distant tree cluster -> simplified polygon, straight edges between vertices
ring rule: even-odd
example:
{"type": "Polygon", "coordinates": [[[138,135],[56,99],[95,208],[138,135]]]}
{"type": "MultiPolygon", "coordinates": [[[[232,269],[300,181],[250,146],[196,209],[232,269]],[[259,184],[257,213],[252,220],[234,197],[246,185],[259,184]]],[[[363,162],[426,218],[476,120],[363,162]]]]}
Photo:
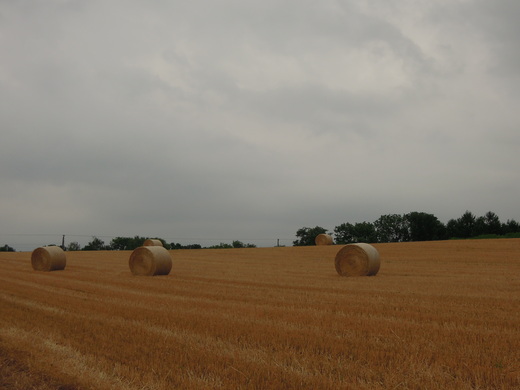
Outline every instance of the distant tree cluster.
{"type": "MultiPolygon", "coordinates": [[[[61,248],[67,251],[85,251],[116,250],[133,250],[143,245],[144,243],[149,237],[133,236],[135,237],[115,237],[107,244],[101,239],[93,235],[91,242],[90,240],[83,248],[77,241],[70,242],[69,244],[61,248]]],[[[192,244],[184,245],[172,242],[168,244],[163,238],[154,238],[161,241],[163,245],[167,250],[187,249],[211,249],[234,248],[255,248],[256,245],[249,243],[244,243],[238,240],[234,240],[231,244],[223,243],[207,247],[203,247],[199,244],[192,244]]],[[[5,245],[0,247],[0,252],[15,252],[15,249],[7,245],[5,245]]],[[[54,246],[57,244],[47,244],[47,246],[54,246]]]]}
{"type": "Polygon", "coordinates": [[[173,241],[170,245],[170,249],[174,250],[179,249],[202,249],[202,246],[199,244],[194,244],[182,245],[179,243],[173,243],[173,241]]]}
{"type": "MultiPolygon", "coordinates": [[[[143,245],[143,244],[149,237],[133,236],[135,237],[119,237],[113,238],[109,244],[105,244],[104,241],[97,237],[92,237],[92,240],[82,248],[77,242],[71,242],[65,249],[69,251],[77,251],[81,250],[86,251],[109,250],[133,250],[143,245]]],[[[164,248],[169,250],[186,249],[204,249],[200,244],[181,245],[180,243],[167,243],[163,238],[155,238],[162,242],[164,248]]],[[[218,245],[211,246],[206,248],[251,248],[256,247],[256,245],[247,243],[247,245],[240,241],[236,240],[231,244],[221,243],[218,245]]]]}
{"type": "Polygon", "coordinates": [[[299,239],[292,242],[294,246],[308,246],[315,245],[315,237],[321,234],[327,234],[327,229],[317,226],[313,228],[304,227],[297,230],[296,236],[299,239]]]}
{"type": "Polygon", "coordinates": [[[208,249],[221,249],[240,248],[254,248],[257,246],[253,244],[248,243],[246,244],[240,241],[236,240],[231,243],[233,244],[222,243],[208,247],[208,249]]]}
{"type": "MultiPolygon", "coordinates": [[[[491,211],[479,217],[468,211],[458,218],[449,220],[446,224],[441,223],[435,215],[422,212],[414,211],[403,215],[397,214],[383,215],[373,222],[342,223],[334,228],[332,233],[323,227],[317,226],[313,228],[305,227],[298,229],[296,233],[297,240],[293,241],[293,246],[308,246],[315,245],[315,238],[320,234],[329,234],[334,237],[335,244],[345,244],[357,242],[373,243],[440,240],[452,239],[510,237],[520,237],[520,224],[512,218],[505,223],[501,222],[497,214],[491,211]]],[[[82,248],[78,242],[70,242],[64,249],[68,251],[133,250],[141,246],[149,237],[136,236],[132,237],[115,237],[107,244],[101,239],[95,236],[82,248]]],[[[204,247],[198,244],[183,245],[179,243],[167,243],[163,238],[155,238],[162,242],[164,248],[169,250],[186,249],[215,249],[238,248],[255,248],[256,245],[235,240],[231,244],[225,243],[204,247]]],[[[15,252],[14,248],[6,244],[0,247],[0,252],[15,252]]]]}
{"type": "Polygon", "coordinates": [[[15,249],[6,244],[6,245],[0,247],[0,252],[15,252],[15,249]]]}
{"type": "MultiPolygon", "coordinates": [[[[143,245],[143,243],[149,238],[147,237],[136,236],[132,237],[116,237],[111,240],[109,244],[105,244],[103,240],[99,238],[94,236],[90,242],[88,242],[82,249],[78,242],[70,242],[66,248],[66,250],[71,251],[81,251],[79,250],[88,251],[111,250],[133,250],[143,245]]],[[[167,244],[164,239],[158,238],[166,249],[170,249],[170,244],[167,244]]]]}
{"type": "MultiPolygon", "coordinates": [[[[502,223],[497,215],[490,211],[483,216],[477,217],[468,210],[461,217],[449,220],[445,226],[435,215],[422,212],[411,212],[403,215],[397,214],[383,215],[373,222],[342,223],[334,228],[335,244],[345,244],[357,242],[376,243],[390,242],[423,241],[454,239],[498,237],[520,237],[520,224],[512,219],[502,223]]],[[[298,239],[293,242],[293,246],[314,245],[314,240],[317,235],[322,233],[331,234],[324,228],[317,226],[313,228],[304,227],[297,230],[296,235],[298,239]]]]}

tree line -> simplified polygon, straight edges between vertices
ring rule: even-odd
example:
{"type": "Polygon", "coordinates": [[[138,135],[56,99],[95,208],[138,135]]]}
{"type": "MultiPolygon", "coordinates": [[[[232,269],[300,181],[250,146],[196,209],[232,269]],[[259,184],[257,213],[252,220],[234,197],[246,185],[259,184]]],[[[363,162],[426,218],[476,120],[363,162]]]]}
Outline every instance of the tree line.
{"type": "MultiPolygon", "coordinates": [[[[82,248],[80,246],[77,242],[71,242],[66,246],[65,250],[72,251],[77,251],[81,250],[85,251],[108,250],[133,250],[143,245],[144,241],[148,239],[147,237],[133,236],[135,237],[116,237],[111,240],[109,244],[105,244],[105,242],[99,238],[94,236],[90,242],[82,248]]],[[[242,242],[238,240],[234,240],[231,244],[223,243],[207,247],[203,247],[199,244],[195,244],[183,245],[175,242],[167,243],[163,238],[154,238],[160,240],[164,248],[168,250],[187,249],[215,249],[238,248],[251,248],[256,246],[252,244],[242,242]]]]}
{"type": "MultiPolygon", "coordinates": [[[[144,241],[148,239],[147,237],[133,236],[135,237],[117,237],[112,239],[109,244],[105,244],[104,241],[97,237],[93,237],[91,241],[81,249],[80,245],[76,242],[72,242],[64,249],[71,251],[77,251],[82,250],[86,251],[107,250],[133,250],[143,245],[144,241]]],[[[223,243],[207,247],[203,247],[199,244],[195,244],[183,245],[175,242],[167,243],[163,238],[154,238],[160,240],[164,248],[168,250],[187,249],[215,249],[238,248],[249,248],[256,247],[254,244],[244,243],[238,240],[234,240],[231,244],[223,243]]]]}
{"type": "MultiPolygon", "coordinates": [[[[107,244],[101,239],[95,236],[93,236],[91,241],[82,247],[78,242],[74,241],[65,246],[59,245],[63,249],[67,251],[88,251],[111,250],[133,250],[143,245],[144,241],[150,237],[133,236],[135,237],[115,237],[107,244]]],[[[161,241],[163,245],[167,250],[187,249],[217,249],[240,248],[253,248],[257,246],[249,243],[244,243],[238,240],[234,240],[231,244],[225,243],[221,243],[203,248],[200,244],[194,244],[184,245],[172,242],[168,244],[163,238],[154,238],[161,241]]],[[[8,245],[0,246],[0,252],[15,252],[15,249],[8,245]]],[[[48,244],[48,246],[59,246],[55,244],[48,244]]]]}
{"type": "Polygon", "coordinates": [[[293,241],[293,246],[315,245],[315,237],[319,234],[328,234],[332,235],[336,244],[345,244],[358,242],[373,243],[440,240],[453,239],[508,237],[520,237],[520,224],[512,218],[505,223],[501,222],[497,214],[491,211],[480,217],[467,210],[463,215],[455,219],[451,219],[444,225],[435,215],[423,212],[412,212],[405,214],[393,214],[383,215],[373,222],[342,223],[334,228],[333,233],[322,227],[318,226],[312,228],[304,227],[297,230],[296,234],[297,240],[293,241]]]}
{"type": "MultiPolygon", "coordinates": [[[[297,240],[293,241],[293,246],[300,246],[315,245],[315,237],[320,234],[328,234],[332,235],[336,244],[345,244],[357,242],[373,243],[440,240],[452,239],[510,237],[520,237],[520,224],[512,218],[502,223],[497,214],[491,211],[478,217],[468,210],[458,218],[449,220],[446,224],[441,223],[435,215],[423,212],[414,211],[406,214],[393,214],[383,215],[373,222],[342,223],[334,228],[332,233],[319,225],[313,228],[305,227],[298,229],[296,233],[297,240]]],[[[101,239],[95,236],[82,248],[78,242],[71,242],[62,249],[70,251],[115,250],[133,250],[141,246],[148,237],[135,236],[131,237],[115,237],[107,244],[101,239]]],[[[161,241],[164,247],[169,250],[182,249],[215,249],[238,248],[253,248],[257,245],[234,240],[231,244],[223,243],[207,247],[196,244],[183,245],[179,243],[167,243],[163,238],[155,238],[161,241]]],[[[0,252],[13,252],[16,250],[8,245],[0,246],[0,252]]]]}

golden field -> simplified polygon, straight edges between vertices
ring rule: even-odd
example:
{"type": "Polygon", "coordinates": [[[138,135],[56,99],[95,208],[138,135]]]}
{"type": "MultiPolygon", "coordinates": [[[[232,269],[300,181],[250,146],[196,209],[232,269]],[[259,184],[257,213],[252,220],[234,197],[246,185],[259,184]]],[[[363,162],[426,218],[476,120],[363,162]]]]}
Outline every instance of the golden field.
{"type": "Polygon", "coordinates": [[[72,390],[77,389],[399,389],[520,389],[520,239],[503,239],[381,244],[374,244],[381,256],[381,268],[377,276],[349,278],[337,276],[333,259],[341,246],[182,250],[172,251],[173,267],[169,276],[137,277],[131,274],[128,265],[130,251],[90,252],[67,252],[67,265],[64,271],[38,272],[31,268],[30,253],[0,253],[0,389],[72,390]]]}

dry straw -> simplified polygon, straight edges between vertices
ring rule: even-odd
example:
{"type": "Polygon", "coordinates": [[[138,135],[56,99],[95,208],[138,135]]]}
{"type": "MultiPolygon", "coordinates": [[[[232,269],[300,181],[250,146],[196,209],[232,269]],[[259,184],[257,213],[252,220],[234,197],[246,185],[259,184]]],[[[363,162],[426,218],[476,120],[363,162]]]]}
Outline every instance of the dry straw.
{"type": "Polygon", "coordinates": [[[172,267],[172,260],[168,251],[163,246],[143,246],[134,250],[131,255],[129,261],[129,266],[133,275],[153,276],[156,275],[168,275],[172,267]]]}
{"type": "Polygon", "coordinates": [[[163,245],[161,241],[157,239],[146,239],[144,242],[143,246],[160,246],[162,247],[163,245]]]}
{"type": "Polygon", "coordinates": [[[339,275],[344,276],[372,276],[378,273],[380,266],[380,257],[376,248],[369,244],[363,243],[357,243],[355,244],[349,244],[345,246],[336,254],[335,261],[335,268],[339,275]]]}
{"type": "Polygon", "coordinates": [[[66,265],[66,256],[64,252],[61,247],[57,246],[47,246],[43,247],[40,247],[34,250],[31,255],[31,263],[34,270],[39,271],[46,271],[63,270],[66,265]]]}
{"type": "Polygon", "coordinates": [[[327,234],[320,234],[315,237],[315,244],[319,246],[320,245],[332,245],[333,243],[333,241],[332,236],[331,236],[327,234]]]}

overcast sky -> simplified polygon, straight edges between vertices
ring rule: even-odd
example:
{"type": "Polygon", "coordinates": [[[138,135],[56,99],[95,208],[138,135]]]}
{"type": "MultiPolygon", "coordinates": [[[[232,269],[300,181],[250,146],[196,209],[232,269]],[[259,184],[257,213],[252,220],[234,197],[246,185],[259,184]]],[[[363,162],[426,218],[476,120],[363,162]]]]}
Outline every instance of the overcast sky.
{"type": "Polygon", "coordinates": [[[161,237],[170,242],[214,244],[239,240],[260,246],[291,245],[298,228],[320,226],[330,230],[344,222],[372,222],[382,215],[415,211],[432,213],[444,223],[468,210],[479,216],[493,210],[502,220],[520,220],[520,2],[516,0],[432,0],[210,1],[0,0],[0,245],[8,244],[19,250],[31,250],[40,245],[61,242],[61,235],[84,246],[95,235],[109,243],[113,236],[161,237]]]}

